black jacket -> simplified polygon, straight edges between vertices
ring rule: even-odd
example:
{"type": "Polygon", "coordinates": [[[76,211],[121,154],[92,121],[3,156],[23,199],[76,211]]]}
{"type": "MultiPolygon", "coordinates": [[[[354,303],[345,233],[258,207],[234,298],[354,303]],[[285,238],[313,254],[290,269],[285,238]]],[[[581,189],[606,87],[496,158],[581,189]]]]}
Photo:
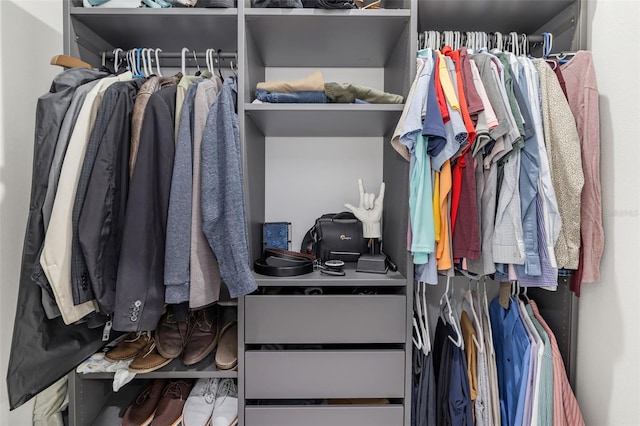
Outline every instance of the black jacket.
{"type": "Polygon", "coordinates": [[[112,314],[114,309],[117,267],[122,237],[122,231],[129,184],[128,174],[129,151],[131,136],[131,122],[135,97],[145,80],[140,78],[129,81],[115,83],[107,89],[92,132],[82,168],[75,199],[72,218],[73,235],[72,244],[71,284],[75,303],[82,303],[95,298],[102,314],[112,314]]]}
{"type": "Polygon", "coordinates": [[[22,256],[18,299],[7,376],[9,399],[11,409],[18,407],[66,374],[82,361],[102,346],[100,329],[88,329],[86,325],[65,325],[60,317],[50,320],[46,317],[42,303],[41,289],[32,278],[32,271],[44,239],[42,208],[47,189],[49,173],[61,124],[76,88],[85,83],[107,75],[102,72],[84,69],[71,69],[58,75],[53,81],[50,92],[39,98],[36,111],[36,124],[32,184],[29,211],[22,256]]]}
{"type": "Polygon", "coordinates": [[[176,85],[161,90],[150,96],[144,115],[136,164],[130,183],[124,223],[123,238],[117,275],[115,311],[113,317],[114,330],[125,331],[155,330],[162,312],[165,294],[164,280],[165,238],[170,190],[175,149],[174,125],[175,119],[176,85]]]}

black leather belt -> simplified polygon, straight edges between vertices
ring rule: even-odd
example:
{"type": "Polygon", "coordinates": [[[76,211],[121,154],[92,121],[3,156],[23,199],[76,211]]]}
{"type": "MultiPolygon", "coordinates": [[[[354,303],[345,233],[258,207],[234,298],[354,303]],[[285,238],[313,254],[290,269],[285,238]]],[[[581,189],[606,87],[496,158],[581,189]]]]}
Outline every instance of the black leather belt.
{"type": "Polygon", "coordinates": [[[254,271],[257,273],[270,276],[285,277],[301,275],[313,272],[314,266],[313,257],[306,254],[283,250],[273,249],[265,249],[262,259],[254,261],[254,271]]]}

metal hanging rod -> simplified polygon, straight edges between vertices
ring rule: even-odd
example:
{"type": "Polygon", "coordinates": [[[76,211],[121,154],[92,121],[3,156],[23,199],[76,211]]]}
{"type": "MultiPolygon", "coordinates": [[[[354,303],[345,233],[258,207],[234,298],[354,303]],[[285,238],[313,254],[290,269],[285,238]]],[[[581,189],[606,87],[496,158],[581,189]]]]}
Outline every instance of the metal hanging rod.
{"type": "MultiPolygon", "coordinates": [[[[224,52],[216,50],[213,54],[214,59],[220,58],[221,59],[230,59],[237,60],[237,52],[224,52]]],[[[169,52],[159,51],[158,56],[159,58],[168,59],[181,59],[183,55],[181,52],[169,52]]],[[[114,51],[104,51],[100,54],[106,59],[114,59],[114,51]]],[[[206,56],[206,48],[204,51],[195,51],[195,57],[199,59],[204,59],[206,56]]],[[[185,55],[185,60],[194,59],[194,50],[189,50],[185,55]]],[[[119,53],[119,56],[125,56],[128,50],[124,50],[119,53]]],[[[149,49],[152,51],[152,55],[155,56],[154,49],[149,49]]]]}

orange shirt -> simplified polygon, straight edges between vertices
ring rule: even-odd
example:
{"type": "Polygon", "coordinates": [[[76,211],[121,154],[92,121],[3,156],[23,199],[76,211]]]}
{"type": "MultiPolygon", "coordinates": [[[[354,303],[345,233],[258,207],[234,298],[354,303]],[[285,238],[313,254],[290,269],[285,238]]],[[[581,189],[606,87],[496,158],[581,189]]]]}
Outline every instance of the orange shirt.
{"type": "Polygon", "coordinates": [[[443,165],[440,174],[440,202],[440,209],[439,213],[440,219],[440,240],[437,244],[437,270],[448,270],[452,268],[451,249],[450,243],[451,239],[449,217],[449,195],[452,185],[451,165],[448,159],[443,165]]]}

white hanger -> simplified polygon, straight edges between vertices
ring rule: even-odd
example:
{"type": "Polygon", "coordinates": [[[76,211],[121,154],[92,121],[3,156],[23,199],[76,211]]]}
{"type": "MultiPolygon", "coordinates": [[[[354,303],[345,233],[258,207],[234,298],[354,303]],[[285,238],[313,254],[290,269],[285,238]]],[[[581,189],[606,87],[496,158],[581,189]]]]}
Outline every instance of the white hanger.
{"type": "Polygon", "coordinates": [[[186,53],[189,52],[189,49],[185,47],[183,47],[181,53],[181,69],[183,76],[186,75],[186,53]]]}
{"type": "Polygon", "coordinates": [[[428,355],[431,349],[430,334],[428,326],[428,319],[426,309],[426,297],[424,288],[425,284],[418,281],[414,290],[414,300],[418,318],[418,323],[421,336],[422,348],[425,355],[428,355]]]}
{"type": "Polygon", "coordinates": [[[415,337],[412,336],[412,340],[414,345],[415,345],[418,350],[422,350],[423,348],[423,343],[421,337],[421,332],[418,326],[415,316],[414,315],[412,319],[413,323],[413,328],[415,332],[415,337]]]}
{"type": "Polygon", "coordinates": [[[149,48],[147,50],[147,60],[149,75],[153,75],[154,74],[153,63],[153,59],[151,53],[155,49],[149,48]]]}
{"type": "Polygon", "coordinates": [[[114,60],[114,72],[118,73],[116,72],[118,71],[120,64],[119,53],[124,51],[120,48],[117,48],[113,50],[114,60]]]}
{"type": "Polygon", "coordinates": [[[162,77],[159,58],[159,52],[162,52],[162,49],[158,48],[156,48],[155,51],[155,56],[157,71],[157,75],[161,77],[162,77]]]}
{"type": "MultiPolygon", "coordinates": [[[[471,292],[471,279],[469,282],[469,290],[466,291],[463,296],[463,301],[465,301],[469,304],[474,321],[479,332],[479,335],[483,336],[483,330],[482,323],[480,319],[477,315],[473,300],[473,296],[471,292]]],[[[473,341],[478,349],[479,353],[484,353],[484,340],[482,336],[478,342],[477,336],[472,336],[473,341]]]]}
{"type": "Polygon", "coordinates": [[[202,74],[201,73],[201,70],[199,64],[197,60],[197,54],[195,50],[193,52],[192,50],[194,60],[198,71],[198,75],[202,74]]]}
{"type": "Polygon", "coordinates": [[[454,330],[457,336],[455,340],[449,335],[448,337],[458,348],[464,349],[464,343],[459,322],[456,318],[456,313],[452,304],[448,293],[451,287],[450,283],[452,278],[449,276],[447,276],[446,287],[445,291],[440,299],[441,303],[441,312],[444,316],[444,320],[450,324],[454,330]],[[444,307],[442,304],[444,302],[444,307]]]}
{"type": "Polygon", "coordinates": [[[141,51],[142,71],[142,75],[143,73],[144,77],[148,77],[149,73],[147,61],[147,53],[148,49],[144,47],[141,51]]]}

